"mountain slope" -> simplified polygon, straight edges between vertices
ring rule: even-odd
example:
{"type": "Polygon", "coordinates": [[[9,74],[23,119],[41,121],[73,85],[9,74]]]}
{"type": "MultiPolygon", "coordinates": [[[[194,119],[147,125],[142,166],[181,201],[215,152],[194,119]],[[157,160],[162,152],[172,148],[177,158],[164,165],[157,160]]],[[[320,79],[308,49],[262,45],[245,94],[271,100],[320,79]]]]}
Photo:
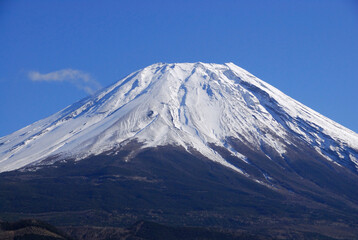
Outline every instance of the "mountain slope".
{"type": "Polygon", "coordinates": [[[223,148],[246,164],[250,164],[244,154],[235,150],[230,139],[236,139],[258,152],[265,154],[270,159],[277,157],[284,159],[289,149],[307,146],[329,161],[357,172],[358,160],[358,135],[287,96],[278,90],[231,63],[222,65],[198,63],[164,64],[159,63],[135,72],[93,96],[74,104],[59,112],[0,139],[0,171],[9,171],[28,166],[46,163],[68,158],[82,159],[88,156],[98,154],[122,147],[134,140],[143,144],[140,148],[170,145],[181,146],[189,151],[194,150],[208,158],[243,174],[247,174],[243,169],[232,164],[219,153],[218,148],[223,148]]]}
{"type": "Polygon", "coordinates": [[[47,221],[56,226],[84,226],[125,227],[142,220],[177,226],[195,226],[231,229],[275,239],[358,239],[358,176],[345,168],[332,164],[324,165],[320,156],[310,152],[300,156],[289,155],[284,163],[271,161],[265,156],[233,143],[239,149],[245,151],[251,164],[245,166],[242,161],[233,157],[227,159],[233,164],[237,164],[256,178],[265,181],[262,172],[270,173],[272,183],[277,188],[269,188],[216,162],[210,160],[198,153],[191,154],[181,147],[167,146],[144,149],[126,163],[127,154],[138,147],[138,143],[128,144],[115,155],[105,154],[88,157],[80,161],[60,161],[33,171],[22,170],[0,173],[0,218],[35,218],[47,221]],[[317,238],[320,234],[328,237],[317,238]]]}
{"type": "Polygon", "coordinates": [[[125,227],[142,220],[177,226],[188,226],[215,227],[221,229],[235,229],[246,234],[276,239],[358,239],[358,176],[357,172],[358,146],[358,135],[287,96],[278,90],[231,63],[222,65],[199,63],[159,64],[147,67],[132,74],[92,96],[70,106],[59,112],[0,139],[0,218],[38,218],[60,226],[125,227]]]}

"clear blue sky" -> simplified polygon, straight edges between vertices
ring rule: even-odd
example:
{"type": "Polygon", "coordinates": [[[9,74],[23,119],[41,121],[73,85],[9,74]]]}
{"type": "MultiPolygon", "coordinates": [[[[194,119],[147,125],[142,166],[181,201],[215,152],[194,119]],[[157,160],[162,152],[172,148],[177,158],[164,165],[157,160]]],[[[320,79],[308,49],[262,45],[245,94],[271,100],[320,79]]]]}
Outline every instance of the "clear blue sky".
{"type": "Polygon", "coordinates": [[[108,85],[136,70],[157,62],[213,62],[217,63],[232,62],[242,67],[297,100],[358,133],[358,1],[339,0],[311,0],[289,1],[285,0],[215,1],[204,0],[160,1],[153,0],[103,1],[77,1],[1,0],[0,5],[0,136],[4,136],[25,126],[50,115],[88,95],[79,81],[33,81],[28,72],[49,73],[67,69],[77,70],[104,86],[108,85]]]}

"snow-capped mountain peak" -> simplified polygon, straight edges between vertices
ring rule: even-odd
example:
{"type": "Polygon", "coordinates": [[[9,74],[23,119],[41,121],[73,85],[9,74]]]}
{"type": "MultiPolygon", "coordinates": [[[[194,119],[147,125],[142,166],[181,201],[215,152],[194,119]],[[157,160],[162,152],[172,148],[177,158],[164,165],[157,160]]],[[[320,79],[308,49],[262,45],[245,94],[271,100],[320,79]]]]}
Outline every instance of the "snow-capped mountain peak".
{"type": "Polygon", "coordinates": [[[273,149],[278,156],[283,156],[288,148],[300,142],[309,145],[328,160],[340,165],[352,165],[358,168],[358,134],[323,116],[284,94],[280,91],[232,63],[220,64],[209,64],[200,63],[155,64],[131,74],[93,96],[76,103],[59,112],[0,139],[0,171],[9,171],[33,164],[37,164],[51,156],[83,158],[90,155],[95,155],[118,148],[134,140],[142,144],[142,148],[170,145],[182,146],[189,151],[194,149],[206,157],[245,175],[244,171],[233,165],[217,152],[213,146],[223,147],[233,155],[245,162],[247,157],[230,146],[230,139],[234,138],[246,143],[255,150],[262,151],[263,146],[273,149]]]}

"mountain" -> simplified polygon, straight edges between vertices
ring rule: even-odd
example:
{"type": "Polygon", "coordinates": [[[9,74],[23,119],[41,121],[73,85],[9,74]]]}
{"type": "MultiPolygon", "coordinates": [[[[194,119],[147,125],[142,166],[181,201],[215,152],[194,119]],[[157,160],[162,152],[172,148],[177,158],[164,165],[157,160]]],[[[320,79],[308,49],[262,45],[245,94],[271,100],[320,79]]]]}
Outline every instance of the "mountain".
{"type": "Polygon", "coordinates": [[[155,64],[130,75],[91,97],[83,100],[47,118],[0,139],[0,171],[11,171],[25,166],[41,164],[44,159],[60,155],[59,159],[71,157],[79,159],[98,154],[120,147],[131,141],[135,140],[143,144],[143,148],[170,145],[178,145],[186,149],[193,148],[208,158],[243,174],[242,170],[228,162],[211,145],[223,148],[246,163],[247,156],[235,150],[228,139],[234,138],[246,143],[255,150],[267,155],[264,149],[269,149],[282,158],[288,148],[297,147],[301,144],[313,147],[317,153],[329,161],[345,166],[356,172],[358,167],[358,135],[287,96],[278,90],[231,63],[225,64],[184,63],[182,64],[155,64]]]}
{"type": "Polygon", "coordinates": [[[266,237],[289,236],[317,236],[323,234],[328,237],[353,239],[357,236],[358,198],[358,134],[321,115],[232,63],[223,64],[189,63],[168,64],[158,63],[133,73],[94,95],[78,102],[51,116],[0,139],[0,203],[0,215],[16,217],[39,217],[61,225],[79,224],[125,226],[142,219],[167,224],[241,229],[251,234],[260,229],[260,236],[266,237]],[[282,226],[288,230],[283,233],[282,226]]]}

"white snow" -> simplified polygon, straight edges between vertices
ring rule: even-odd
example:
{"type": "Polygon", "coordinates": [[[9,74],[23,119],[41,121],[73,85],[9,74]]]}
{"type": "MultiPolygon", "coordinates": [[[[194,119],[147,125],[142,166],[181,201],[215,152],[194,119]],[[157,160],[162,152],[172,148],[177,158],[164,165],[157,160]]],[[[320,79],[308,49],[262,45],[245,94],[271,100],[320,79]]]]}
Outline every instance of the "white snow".
{"type": "MultiPolygon", "coordinates": [[[[187,149],[193,148],[210,159],[245,174],[242,170],[230,164],[208,145],[212,143],[226,148],[235,156],[246,162],[246,157],[241,153],[236,152],[225,140],[229,137],[233,137],[249,143],[258,151],[263,143],[275,149],[280,156],[285,153],[286,146],[293,144],[286,139],[290,131],[296,134],[302,140],[314,145],[318,152],[323,155],[319,147],[323,146],[339,151],[343,151],[348,148],[358,151],[358,134],[321,115],[284,94],[280,91],[232,63],[223,64],[189,63],[168,64],[158,63],[133,73],[90,98],[85,99],[59,112],[0,139],[0,172],[14,170],[40,161],[55,154],[75,157],[80,159],[92,154],[99,154],[134,139],[143,143],[143,147],[152,147],[171,144],[181,146],[187,149]],[[276,114],[269,107],[268,97],[274,101],[276,114]],[[284,120],[279,116],[288,116],[284,120]]],[[[350,152],[350,159],[357,165],[357,156],[350,152]]],[[[336,161],[329,156],[324,156],[329,160],[336,161]]]]}

